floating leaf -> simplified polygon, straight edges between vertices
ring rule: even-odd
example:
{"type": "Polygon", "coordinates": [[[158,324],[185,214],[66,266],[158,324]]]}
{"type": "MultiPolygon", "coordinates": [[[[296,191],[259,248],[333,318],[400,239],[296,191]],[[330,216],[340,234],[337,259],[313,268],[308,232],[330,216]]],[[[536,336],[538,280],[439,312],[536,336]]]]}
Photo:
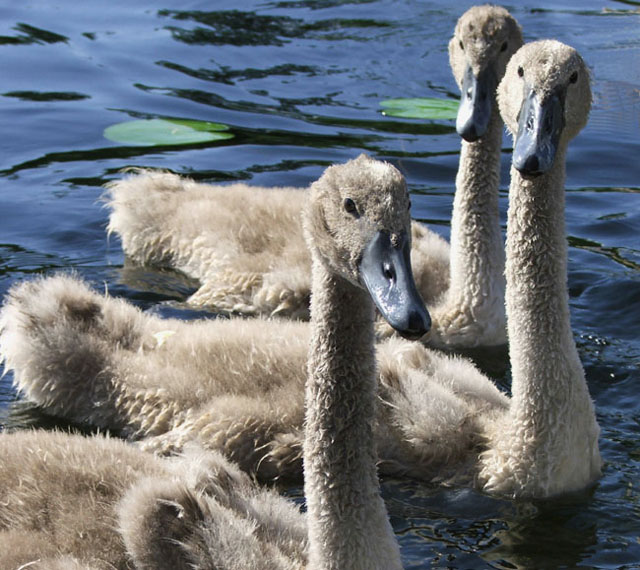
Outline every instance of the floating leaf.
{"type": "Polygon", "coordinates": [[[152,119],[148,120],[134,120],[116,124],[106,128],[103,135],[108,139],[122,144],[144,146],[171,145],[182,145],[223,140],[233,138],[233,134],[228,132],[229,127],[223,124],[203,121],[180,119],[152,119]]]}
{"type": "Polygon", "coordinates": [[[401,118],[408,118],[438,120],[450,120],[456,118],[459,104],[458,101],[450,99],[426,98],[400,98],[384,100],[379,104],[385,109],[382,111],[383,115],[401,118]]]}

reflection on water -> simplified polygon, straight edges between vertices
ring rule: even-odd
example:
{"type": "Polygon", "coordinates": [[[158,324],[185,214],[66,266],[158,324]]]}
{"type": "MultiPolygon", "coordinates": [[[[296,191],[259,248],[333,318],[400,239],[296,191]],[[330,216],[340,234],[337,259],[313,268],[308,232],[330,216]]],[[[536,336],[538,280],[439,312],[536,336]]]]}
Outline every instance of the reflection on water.
{"type": "Polygon", "coordinates": [[[50,31],[32,26],[25,23],[17,23],[12,29],[18,32],[18,35],[8,36],[0,35],[0,45],[41,44],[52,44],[60,42],[68,42],[68,38],[50,31]]]}
{"type": "Polygon", "coordinates": [[[485,555],[487,560],[503,561],[512,565],[507,567],[545,567],[554,566],[573,567],[579,565],[585,557],[585,552],[589,552],[597,543],[598,520],[586,509],[590,496],[586,494],[550,502],[527,503],[521,504],[511,516],[506,519],[507,525],[505,529],[497,532],[495,536],[500,542],[485,555]],[[541,551],[539,544],[555,545],[541,551]]]}
{"type": "Polygon", "coordinates": [[[640,270],[640,263],[633,261],[633,258],[638,258],[638,251],[629,248],[619,247],[605,247],[600,243],[586,239],[569,236],[569,242],[570,246],[603,255],[620,264],[631,269],[640,270]]]}
{"type": "Polygon", "coordinates": [[[8,244],[0,246],[0,275],[8,275],[16,273],[29,274],[58,269],[65,267],[66,263],[52,255],[27,250],[18,245],[8,244]]]}
{"type": "Polygon", "coordinates": [[[279,77],[300,75],[311,76],[317,74],[319,68],[306,65],[281,65],[260,69],[250,68],[237,70],[225,68],[217,70],[205,69],[201,68],[197,69],[192,69],[186,66],[168,61],[159,61],[157,63],[171,70],[180,72],[195,78],[203,80],[232,85],[237,81],[255,80],[270,77],[279,77]]]}
{"type": "Polygon", "coordinates": [[[388,22],[365,19],[348,19],[332,18],[327,20],[311,21],[306,19],[283,16],[276,17],[234,10],[218,12],[180,11],[160,10],[159,15],[181,21],[195,22],[207,26],[187,29],[172,25],[166,26],[176,40],[190,44],[198,44],[242,46],[281,46],[294,39],[314,39],[328,41],[337,41],[351,39],[366,41],[366,39],[345,32],[355,28],[386,28],[390,26],[388,22]]]}
{"type": "MultiPolygon", "coordinates": [[[[241,180],[267,185],[307,186],[329,164],[346,160],[364,151],[394,163],[406,174],[412,193],[412,214],[447,237],[460,143],[452,121],[419,121],[382,116],[380,100],[398,97],[459,97],[448,66],[447,41],[463,7],[443,0],[359,0],[237,1],[231,10],[202,11],[202,3],[172,0],[113,0],[106,6],[37,0],[32,3],[5,3],[0,20],[0,49],[5,70],[0,98],[0,158],[0,295],[18,280],[61,270],[75,270],[97,287],[163,317],[214,318],[212,314],[187,308],[183,301],[197,285],[177,273],[130,266],[123,257],[117,238],[105,239],[107,215],[100,201],[103,186],[127,166],[163,168],[203,181],[224,183],[241,180]],[[227,123],[235,135],[230,141],[158,148],[121,146],[102,137],[105,127],[127,120],[168,117],[227,123]]],[[[638,1],[588,0],[576,6],[543,0],[533,4],[509,4],[529,40],[552,36],[575,46],[586,59],[593,76],[594,103],[589,124],[571,146],[568,154],[566,219],[569,244],[569,285],[572,325],[602,430],[601,447],[605,463],[603,478],[587,492],[549,501],[521,502],[486,497],[472,490],[431,487],[412,481],[385,480],[383,492],[407,568],[607,568],[640,566],[640,409],[638,402],[640,359],[640,183],[640,47],[638,1]]],[[[16,398],[9,374],[0,381],[0,426],[78,429],[16,398]]],[[[467,353],[509,392],[508,353],[504,350],[467,353]]],[[[510,138],[504,137],[500,209],[506,220],[510,138]]],[[[286,493],[302,503],[302,489],[290,488],[286,493]]]]}
{"type": "Polygon", "coordinates": [[[13,91],[11,92],[3,93],[3,96],[8,97],[13,97],[28,101],[77,101],[90,98],[88,97],[90,96],[79,93],[71,92],[49,92],[27,91],[13,91]]]}

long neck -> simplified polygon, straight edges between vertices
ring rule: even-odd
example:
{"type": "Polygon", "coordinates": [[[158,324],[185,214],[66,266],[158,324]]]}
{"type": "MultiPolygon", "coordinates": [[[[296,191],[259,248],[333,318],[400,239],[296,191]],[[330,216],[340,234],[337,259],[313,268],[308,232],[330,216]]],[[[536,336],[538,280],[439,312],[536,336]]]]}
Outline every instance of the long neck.
{"type": "Polygon", "coordinates": [[[495,104],[488,129],[482,138],[474,142],[463,141],[457,178],[451,224],[450,282],[448,303],[464,308],[479,302],[497,305],[497,311],[503,306],[504,286],[503,270],[504,266],[504,248],[501,234],[498,203],[500,168],[500,153],[503,124],[495,104]]]}
{"type": "Polygon", "coordinates": [[[306,415],[304,457],[305,494],[308,511],[310,552],[309,567],[314,570],[337,569],[401,569],[399,552],[380,493],[376,470],[376,456],[371,424],[374,413],[376,393],[376,370],[373,327],[374,312],[372,303],[367,293],[330,272],[321,261],[313,260],[311,317],[313,330],[310,345],[306,399],[306,415]]]}
{"type": "Polygon", "coordinates": [[[599,431],[584,375],[571,330],[567,286],[567,249],[564,218],[564,149],[559,149],[552,171],[535,178],[525,179],[512,166],[506,249],[506,302],[512,373],[512,396],[511,425],[520,426],[512,449],[519,448],[523,457],[531,457],[528,469],[529,478],[536,479],[540,489],[536,493],[552,494],[583,486],[599,472],[600,462],[597,441],[599,431]]]}
{"type": "MultiPolygon", "coordinates": [[[[554,168],[546,174],[532,179],[523,178],[517,170],[512,167],[506,250],[507,254],[506,274],[507,278],[506,299],[513,381],[512,390],[516,401],[522,398],[531,390],[539,391],[544,383],[555,375],[548,373],[561,365],[575,374],[582,370],[571,331],[567,287],[567,249],[564,216],[564,156],[559,151],[554,168]]],[[[572,375],[567,374],[567,378],[558,379],[568,383],[572,375]]]]}

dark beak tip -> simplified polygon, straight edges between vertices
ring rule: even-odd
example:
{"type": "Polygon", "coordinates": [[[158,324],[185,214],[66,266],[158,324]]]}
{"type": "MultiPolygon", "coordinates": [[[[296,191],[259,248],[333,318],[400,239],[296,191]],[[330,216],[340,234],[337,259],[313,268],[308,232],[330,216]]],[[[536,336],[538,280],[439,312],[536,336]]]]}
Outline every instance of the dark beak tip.
{"type": "Polygon", "coordinates": [[[470,141],[478,139],[474,122],[470,120],[468,120],[463,123],[459,121],[456,124],[456,131],[459,136],[465,140],[470,141]]]}
{"type": "Polygon", "coordinates": [[[541,166],[540,158],[535,154],[531,154],[526,156],[520,155],[514,156],[513,163],[517,171],[522,175],[528,177],[536,177],[544,173],[546,171],[541,166]]]}
{"type": "Polygon", "coordinates": [[[541,171],[533,171],[525,169],[518,169],[521,175],[525,178],[531,179],[536,178],[542,175],[544,173],[541,171]]]}
{"type": "Polygon", "coordinates": [[[417,340],[421,338],[430,331],[431,325],[431,319],[429,315],[426,311],[420,311],[414,310],[409,316],[407,325],[398,330],[398,333],[404,338],[410,340],[417,340]]]}
{"type": "Polygon", "coordinates": [[[481,138],[477,133],[475,127],[467,130],[458,131],[458,135],[462,138],[467,142],[474,142],[481,138]]]}
{"type": "Polygon", "coordinates": [[[467,142],[474,142],[481,138],[486,133],[488,125],[488,121],[477,116],[473,116],[468,118],[465,122],[456,122],[456,133],[467,142]]]}
{"type": "Polygon", "coordinates": [[[403,332],[398,331],[399,333],[404,339],[412,341],[416,341],[423,337],[426,332],[412,331],[401,331],[403,332]]]}

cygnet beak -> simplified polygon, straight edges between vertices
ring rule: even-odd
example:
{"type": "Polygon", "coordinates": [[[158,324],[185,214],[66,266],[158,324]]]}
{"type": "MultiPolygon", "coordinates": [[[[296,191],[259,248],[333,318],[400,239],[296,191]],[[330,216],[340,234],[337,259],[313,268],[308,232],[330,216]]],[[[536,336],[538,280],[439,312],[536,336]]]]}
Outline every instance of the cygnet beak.
{"type": "Polygon", "coordinates": [[[527,90],[519,115],[518,129],[515,139],[513,153],[513,166],[524,175],[535,176],[546,173],[551,167],[555,158],[561,133],[564,126],[564,112],[561,95],[557,93],[551,94],[542,102],[534,90],[527,90]]]}
{"type": "Polygon", "coordinates": [[[476,141],[486,133],[491,116],[493,104],[493,95],[496,89],[497,83],[494,73],[489,69],[482,70],[476,77],[470,66],[466,67],[461,90],[461,98],[456,121],[456,131],[462,138],[468,142],[476,141]]]}
{"type": "Polygon", "coordinates": [[[410,261],[410,243],[406,233],[392,234],[385,231],[378,231],[366,247],[359,266],[361,280],[368,291],[381,314],[394,329],[405,338],[416,340],[422,337],[431,328],[431,319],[415,284],[410,261]]]}

